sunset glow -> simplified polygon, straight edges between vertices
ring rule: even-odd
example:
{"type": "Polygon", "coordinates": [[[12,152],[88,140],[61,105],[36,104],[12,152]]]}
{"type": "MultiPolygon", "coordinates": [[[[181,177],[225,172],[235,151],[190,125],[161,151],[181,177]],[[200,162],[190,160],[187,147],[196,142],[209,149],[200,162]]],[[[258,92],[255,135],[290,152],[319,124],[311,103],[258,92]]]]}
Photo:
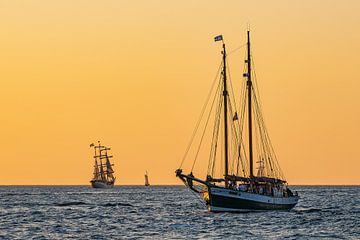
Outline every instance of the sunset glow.
{"type": "MultiPolygon", "coordinates": [[[[158,0],[112,1],[3,1],[0,5],[0,99],[1,109],[0,128],[1,132],[0,145],[2,149],[0,185],[48,185],[68,185],[89,184],[93,169],[92,150],[88,145],[99,140],[111,148],[117,185],[144,184],[144,173],[148,171],[151,184],[181,184],[173,172],[178,168],[208,92],[221,60],[221,48],[212,38],[223,33],[229,52],[246,43],[246,30],[249,23],[252,33],[253,54],[266,123],[279,161],[286,178],[290,184],[360,184],[359,162],[360,124],[360,26],[360,1],[303,1],[299,2],[279,1],[227,1],[226,5],[221,1],[162,1],[158,0]]],[[[229,61],[232,81],[241,81],[244,51],[240,49],[232,54],[229,61]]],[[[198,161],[207,169],[206,161],[198,161]]]]}

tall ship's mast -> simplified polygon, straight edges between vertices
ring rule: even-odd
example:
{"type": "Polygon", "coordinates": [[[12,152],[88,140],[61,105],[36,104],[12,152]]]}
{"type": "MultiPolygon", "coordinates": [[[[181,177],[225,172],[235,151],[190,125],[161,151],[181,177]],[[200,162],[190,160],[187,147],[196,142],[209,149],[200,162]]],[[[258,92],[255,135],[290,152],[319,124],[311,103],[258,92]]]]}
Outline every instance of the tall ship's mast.
{"type": "Polygon", "coordinates": [[[257,86],[252,78],[252,58],[250,44],[250,31],[247,31],[247,35],[245,67],[246,71],[243,75],[246,81],[242,81],[240,97],[235,97],[232,82],[228,80],[227,56],[223,35],[216,36],[215,41],[222,41],[222,58],[220,80],[218,84],[214,82],[182,161],[180,167],[176,172],[176,176],[180,178],[192,191],[199,193],[210,211],[226,211],[261,210],[290,209],[297,204],[299,197],[288,188],[287,183],[282,173],[269,137],[262,114],[260,101],[258,94],[257,86]],[[201,149],[210,149],[207,176],[203,179],[194,176],[194,169],[201,149]],[[187,158],[197,132],[202,122],[204,127],[198,147],[194,149],[195,154],[190,173],[184,175],[182,166],[187,158]],[[257,174],[254,176],[254,157],[257,157],[258,169],[257,174]],[[205,143],[204,136],[211,136],[208,142],[208,147],[202,147],[205,143]],[[213,119],[212,129],[208,130],[209,119],[213,119]],[[223,169],[223,173],[217,176],[216,169],[223,169]],[[240,99],[240,109],[236,104],[235,99],[240,99]],[[221,144],[222,154],[217,153],[221,144]],[[204,117],[206,109],[209,116],[204,117]],[[209,100],[211,95],[214,95],[213,100],[209,100]],[[207,131],[211,132],[206,135],[207,131]]]}
{"type": "Polygon", "coordinates": [[[94,148],[94,171],[92,180],[90,181],[93,188],[108,188],[113,187],[116,179],[114,176],[113,164],[110,162],[110,158],[114,157],[109,155],[108,156],[108,151],[112,150],[111,149],[107,147],[100,144],[100,141],[98,141],[98,145],[92,144],[89,146],[94,148]]]}

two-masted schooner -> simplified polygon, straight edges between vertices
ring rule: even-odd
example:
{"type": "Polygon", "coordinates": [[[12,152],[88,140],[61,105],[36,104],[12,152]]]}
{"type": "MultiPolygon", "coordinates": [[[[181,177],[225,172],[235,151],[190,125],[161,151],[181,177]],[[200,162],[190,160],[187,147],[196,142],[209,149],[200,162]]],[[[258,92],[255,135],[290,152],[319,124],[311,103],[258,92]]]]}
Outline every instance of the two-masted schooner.
{"type": "Polygon", "coordinates": [[[98,145],[92,144],[89,146],[94,148],[94,168],[93,177],[91,181],[90,182],[93,188],[109,188],[113,187],[116,179],[114,176],[113,164],[111,164],[110,160],[113,156],[108,155],[108,151],[112,150],[111,149],[107,147],[100,144],[100,141],[98,141],[98,145]]]}
{"type": "Polygon", "coordinates": [[[222,34],[215,37],[215,41],[222,41],[222,62],[220,68],[222,72],[217,74],[218,83],[214,82],[180,166],[176,171],[176,175],[192,190],[200,194],[210,211],[216,212],[229,211],[233,212],[257,210],[291,209],[297,204],[299,197],[289,189],[279,165],[263,118],[256,80],[256,75],[253,81],[252,66],[253,62],[250,47],[250,32],[247,31],[247,47],[242,84],[239,98],[235,97],[228,69],[227,54],[222,34]],[[209,160],[207,175],[202,179],[194,175],[194,167],[201,148],[211,152],[206,154],[209,160]],[[188,158],[188,153],[203,120],[204,130],[200,135],[198,147],[195,149],[192,167],[188,174],[184,174],[182,167],[184,161],[188,158]],[[209,136],[208,146],[204,148],[204,136],[209,136]],[[240,109],[236,107],[235,99],[241,99],[240,109]],[[254,161],[258,164],[258,172],[254,174],[254,161]],[[211,125],[210,134],[205,134],[211,125]],[[208,121],[213,119],[213,125],[208,121]],[[213,94],[213,101],[209,100],[213,94]]]}

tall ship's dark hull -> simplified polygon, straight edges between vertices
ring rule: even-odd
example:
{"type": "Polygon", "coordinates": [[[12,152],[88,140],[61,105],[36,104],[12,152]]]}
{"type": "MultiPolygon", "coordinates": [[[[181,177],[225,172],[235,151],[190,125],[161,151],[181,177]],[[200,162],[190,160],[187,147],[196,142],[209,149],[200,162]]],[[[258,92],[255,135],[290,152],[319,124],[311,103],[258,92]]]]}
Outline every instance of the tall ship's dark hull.
{"type": "Polygon", "coordinates": [[[225,188],[217,187],[209,188],[210,191],[202,193],[206,203],[209,211],[214,212],[239,212],[243,211],[266,210],[288,210],[292,208],[297,204],[299,197],[297,196],[284,197],[280,196],[278,197],[263,195],[236,190],[232,190],[225,188]]]}
{"type": "Polygon", "coordinates": [[[90,181],[92,187],[95,188],[111,188],[115,185],[114,184],[113,182],[107,182],[99,180],[94,180],[90,181]]]}

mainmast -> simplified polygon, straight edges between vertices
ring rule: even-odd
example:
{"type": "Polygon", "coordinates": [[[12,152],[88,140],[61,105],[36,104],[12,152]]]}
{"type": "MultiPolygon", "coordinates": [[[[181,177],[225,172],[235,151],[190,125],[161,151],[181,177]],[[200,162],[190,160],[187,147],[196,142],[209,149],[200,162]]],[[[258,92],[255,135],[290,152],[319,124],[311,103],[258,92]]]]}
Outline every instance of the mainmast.
{"type": "Polygon", "coordinates": [[[98,151],[99,155],[100,167],[100,175],[102,180],[105,180],[103,165],[102,160],[101,154],[101,150],[103,146],[102,147],[99,140],[98,142],[98,151]]]}
{"type": "Polygon", "coordinates": [[[250,168],[249,177],[252,178],[253,176],[253,155],[252,136],[252,111],[251,102],[252,92],[251,69],[251,62],[250,43],[250,31],[247,31],[247,61],[246,59],[247,65],[247,75],[246,73],[247,78],[248,98],[248,120],[249,140],[249,144],[250,168]]]}
{"type": "Polygon", "coordinates": [[[225,184],[226,188],[228,186],[228,182],[227,178],[228,174],[228,129],[227,122],[228,124],[227,115],[227,101],[228,95],[226,81],[227,81],[226,68],[226,51],[224,41],[223,44],[223,52],[222,50],[223,58],[223,72],[222,70],[223,76],[223,83],[224,87],[223,91],[224,101],[224,127],[225,151],[225,172],[224,176],[225,180],[225,184]]]}

